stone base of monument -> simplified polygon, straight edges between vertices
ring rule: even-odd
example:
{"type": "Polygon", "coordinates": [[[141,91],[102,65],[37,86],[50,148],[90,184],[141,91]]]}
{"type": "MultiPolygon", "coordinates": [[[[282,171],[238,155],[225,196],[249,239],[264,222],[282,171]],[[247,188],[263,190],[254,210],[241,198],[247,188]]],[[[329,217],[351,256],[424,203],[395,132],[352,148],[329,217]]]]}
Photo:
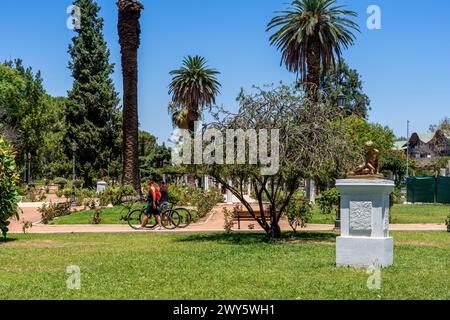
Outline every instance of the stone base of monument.
{"type": "Polygon", "coordinates": [[[338,180],[336,185],[341,195],[341,237],[337,238],[336,249],[336,265],[340,266],[361,268],[373,266],[378,267],[387,267],[393,264],[394,241],[389,235],[389,219],[390,195],[394,188],[394,184],[392,181],[376,179],[347,179],[343,180],[338,180]]]}
{"type": "Polygon", "coordinates": [[[393,252],[394,242],[393,238],[385,238],[377,239],[371,238],[339,237],[337,239],[336,256],[336,265],[342,267],[351,267],[366,268],[371,266],[382,267],[387,267],[393,265],[393,252]]]}

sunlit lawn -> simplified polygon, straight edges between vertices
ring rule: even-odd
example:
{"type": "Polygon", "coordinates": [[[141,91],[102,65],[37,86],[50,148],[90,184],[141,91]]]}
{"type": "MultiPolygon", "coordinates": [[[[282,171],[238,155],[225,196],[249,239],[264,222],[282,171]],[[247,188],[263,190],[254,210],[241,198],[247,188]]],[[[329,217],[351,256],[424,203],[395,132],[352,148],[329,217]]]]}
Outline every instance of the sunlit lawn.
{"type": "MultiPolygon", "coordinates": [[[[419,205],[395,205],[391,211],[392,217],[391,222],[397,224],[410,224],[433,223],[443,224],[447,216],[450,215],[450,205],[419,205]]],[[[70,224],[74,225],[91,224],[94,211],[86,211],[84,212],[73,213],[72,215],[56,219],[50,224],[70,224]]],[[[120,219],[128,212],[126,208],[119,206],[118,207],[105,209],[102,212],[101,218],[102,218],[101,224],[126,224],[126,222],[120,219]]],[[[315,224],[335,224],[335,215],[321,214],[319,208],[314,206],[312,218],[308,223],[315,224]]],[[[138,205],[136,208],[140,208],[138,205]]]]}
{"type": "MultiPolygon", "coordinates": [[[[398,224],[425,224],[430,223],[443,224],[448,216],[450,215],[450,205],[438,205],[430,204],[422,205],[417,204],[413,205],[394,205],[391,211],[391,223],[398,224]]],[[[321,214],[319,209],[316,206],[313,211],[313,215],[310,223],[317,224],[335,224],[335,215],[327,215],[321,214]]]]}
{"type": "Polygon", "coordinates": [[[365,270],[359,270],[335,267],[335,233],[303,233],[295,238],[286,238],[280,243],[267,243],[263,234],[164,234],[93,234],[71,235],[12,235],[14,239],[5,243],[0,242],[0,299],[266,299],[450,299],[450,234],[445,232],[393,232],[395,240],[395,266],[382,271],[382,290],[368,290],[367,285],[368,275],[365,270]],[[66,267],[75,264],[81,268],[81,290],[75,291],[66,289],[66,267]]]}

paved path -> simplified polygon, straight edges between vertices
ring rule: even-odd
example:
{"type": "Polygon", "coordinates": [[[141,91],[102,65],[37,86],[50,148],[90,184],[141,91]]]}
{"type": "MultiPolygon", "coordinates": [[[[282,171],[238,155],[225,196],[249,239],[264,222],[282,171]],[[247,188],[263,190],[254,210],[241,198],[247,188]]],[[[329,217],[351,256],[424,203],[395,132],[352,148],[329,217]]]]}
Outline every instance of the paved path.
{"type": "MultiPolygon", "coordinates": [[[[21,207],[24,213],[21,217],[19,221],[12,221],[10,228],[11,233],[22,233],[22,221],[29,221],[33,222],[33,226],[28,233],[43,234],[94,233],[136,233],[149,232],[172,233],[201,232],[223,232],[224,217],[222,210],[225,205],[220,206],[215,208],[212,213],[206,220],[191,226],[186,229],[182,229],[171,231],[138,231],[132,230],[128,225],[45,225],[39,224],[41,217],[37,210],[39,206],[35,204],[22,204],[21,207]]],[[[443,224],[417,224],[399,225],[393,224],[389,227],[391,231],[445,231],[447,227],[443,224]]],[[[232,230],[242,232],[261,232],[262,230],[256,222],[241,222],[241,229],[239,230],[236,224],[232,230]]],[[[309,224],[306,228],[298,229],[302,231],[334,231],[334,225],[325,225],[309,224]]],[[[280,224],[282,231],[292,231],[286,220],[282,220],[280,224]]]]}

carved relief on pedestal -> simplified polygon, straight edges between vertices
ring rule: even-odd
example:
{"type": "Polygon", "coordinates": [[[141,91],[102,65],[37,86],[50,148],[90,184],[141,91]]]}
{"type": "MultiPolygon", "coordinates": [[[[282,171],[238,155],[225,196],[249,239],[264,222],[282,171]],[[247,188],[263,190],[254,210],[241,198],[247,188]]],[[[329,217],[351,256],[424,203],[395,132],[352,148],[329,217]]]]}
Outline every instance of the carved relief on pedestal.
{"type": "Polygon", "coordinates": [[[350,233],[370,232],[372,228],[372,202],[350,201],[350,233]]]}

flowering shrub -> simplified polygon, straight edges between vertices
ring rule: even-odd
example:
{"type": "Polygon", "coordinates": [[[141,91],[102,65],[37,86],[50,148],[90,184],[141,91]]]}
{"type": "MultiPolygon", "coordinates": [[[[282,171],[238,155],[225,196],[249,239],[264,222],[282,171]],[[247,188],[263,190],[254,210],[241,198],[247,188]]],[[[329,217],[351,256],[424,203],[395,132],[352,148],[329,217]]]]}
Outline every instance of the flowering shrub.
{"type": "Polygon", "coordinates": [[[306,226],[311,217],[312,207],[304,196],[294,196],[288,207],[287,212],[287,216],[289,224],[295,233],[296,230],[297,232],[297,228],[306,226]]]}
{"type": "Polygon", "coordinates": [[[219,203],[224,201],[223,197],[219,189],[211,189],[208,191],[204,191],[201,189],[192,189],[185,187],[181,186],[169,185],[169,191],[170,201],[175,203],[179,206],[191,206],[196,208],[192,212],[194,221],[200,219],[204,217],[219,203]]]}

